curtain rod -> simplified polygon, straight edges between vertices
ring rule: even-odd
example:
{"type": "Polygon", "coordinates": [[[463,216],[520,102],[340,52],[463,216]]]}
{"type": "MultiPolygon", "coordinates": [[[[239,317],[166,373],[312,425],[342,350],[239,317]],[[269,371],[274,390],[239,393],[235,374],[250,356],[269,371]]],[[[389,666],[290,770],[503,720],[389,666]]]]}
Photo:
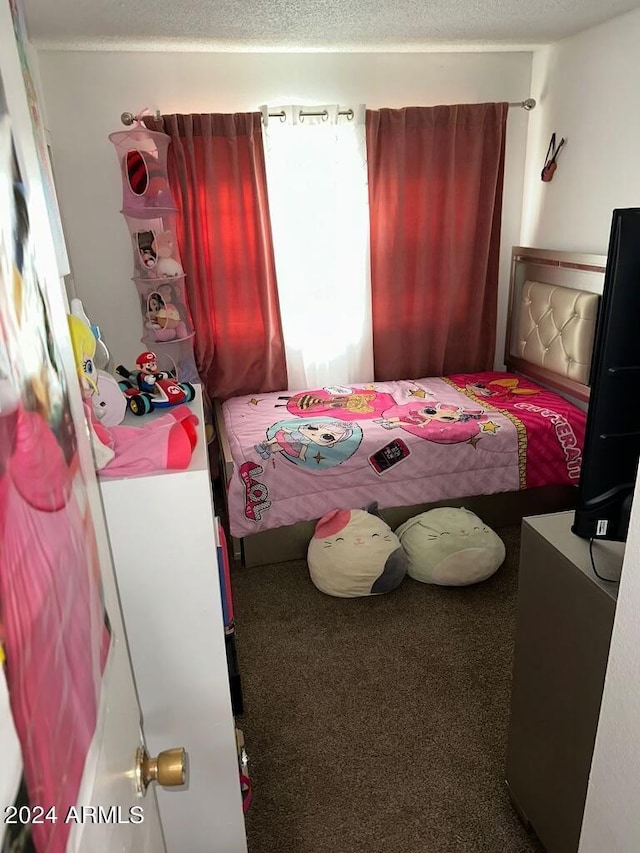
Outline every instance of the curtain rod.
{"type": "MultiPolygon", "coordinates": [[[[328,118],[329,114],[327,110],[315,111],[310,111],[300,110],[298,114],[301,119],[305,117],[320,117],[324,119],[328,118]]],[[[269,112],[268,117],[279,118],[283,123],[286,119],[286,112],[283,110],[275,112],[269,112]]],[[[346,116],[348,120],[352,120],[354,117],[354,111],[350,108],[346,110],[339,110],[337,114],[340,116],[346,116]]]]}
{"type": "MultiPolygon", "coordinates": [[[[536,107],[537,101],[533,98],[529,98],[519,102],[509,102],[508,107],[519,107],[529,112],[536,107]]],[[[329,116],[327,110],[317,111],[305,111],[301,110],[299,114],[300,118],[309,117],[320,117],[325,118],[329,116]]],[[[121,121],[123,125],[130,126],[136,121],[137,116],[131,112],[126,111],[121,114],[121,121]]],[[[280,118],[283,122],[286,118],[286,114],[282,109],[281,111],[268,113],[268,117],[280,118]]],[[[342,116],[346,116],[348,120],[353,120],[354,114],[352,109],[338,111],[338,115],[342,116]]],[[[157,109],[154,115],[156,119],[161,119],[161,113],[157,109]]]]}
{"type": "MultiPolygon", "coordinates": [[[[520,107],[527,111],[534,109],[536,105],[536,100],[532,98],[519,102],[512,102],[508,103],[508,107],[520,107]]],[[[300,110],[299,115],[300,118],[309,117],[317,117],[328,118],[328,110],[316,111],[308,111],[300,110]]],[[[276,112],[269,112],[268,117],[279,118],[283,121],[287,118],[284,109],[276,112]]],[[[352,120],[355,114],[351,108],[347,110],[338,110],[338,116],[346,116],[348,120],[352,120]]]]}

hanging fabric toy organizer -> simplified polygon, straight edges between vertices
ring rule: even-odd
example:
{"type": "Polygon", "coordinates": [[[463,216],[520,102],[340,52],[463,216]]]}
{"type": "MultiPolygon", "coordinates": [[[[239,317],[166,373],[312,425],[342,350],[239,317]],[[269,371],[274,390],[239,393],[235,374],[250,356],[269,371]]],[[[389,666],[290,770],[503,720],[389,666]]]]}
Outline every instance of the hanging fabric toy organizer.
{"type": "Polygon", "coordinates": [[[129,230],[134,259],[133,279],[138,293],[143,321],[142,342],[147,350],[153,350],[170,369],[175,365],[179,381],[199,383],[193,348],[194,331],[186,297],[185,278],[176,237],[176,207],[170,192],[167,171],[167,151],[171,140],[167,134],[147,129],[141,122],[139,114],[130,129],[109,134],[109,138],[116,150],[121,171],[122,187],[122,212],[129,230]]]}

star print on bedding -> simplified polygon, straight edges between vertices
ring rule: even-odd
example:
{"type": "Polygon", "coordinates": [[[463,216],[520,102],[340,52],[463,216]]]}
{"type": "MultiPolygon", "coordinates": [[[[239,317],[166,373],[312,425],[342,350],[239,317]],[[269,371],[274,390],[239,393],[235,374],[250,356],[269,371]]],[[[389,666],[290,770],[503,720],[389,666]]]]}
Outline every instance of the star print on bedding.
{"type": "Polygon", "coordinates": [[[404,380],[247,396],[228,400],[223,407],[225,426],[234,462],[234,472],[228,485],[231,535],[241,536],[306,520],[315,520],[333,509],[350,509],[378,501],[380,507],[408,506],[451,498],[510,491],[542,485],[578,483],[586,414],[569,402],[523,378],[497,371],[413,380],[404,380]]]}

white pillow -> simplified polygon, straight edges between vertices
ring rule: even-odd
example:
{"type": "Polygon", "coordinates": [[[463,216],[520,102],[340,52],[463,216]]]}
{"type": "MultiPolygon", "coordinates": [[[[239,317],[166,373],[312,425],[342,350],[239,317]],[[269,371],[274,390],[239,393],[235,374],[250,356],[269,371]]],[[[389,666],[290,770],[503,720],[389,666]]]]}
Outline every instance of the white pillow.
{"type": "Polygon", "coordinates": [[[492,530],[475,514],[463,508],[443,507],[427,511],[407,521],[397,529],[396,533],[409,560],[408,575],[414,579],[422,582],[450,586],[470,585],[487,579],[498,569],[505,559],[505,546],[497,534],[492,530]]]}
{"type": "Polygon", "coordinates": [[[339,597],[357,597],[384,593],[396,588],[406,575],[407,559],[396,535],[385,521],[376,515],[361,509],[332,511],[319,520],[308,549],[308,563],[311,579],[316,587],[327,594],[339,597]]]}

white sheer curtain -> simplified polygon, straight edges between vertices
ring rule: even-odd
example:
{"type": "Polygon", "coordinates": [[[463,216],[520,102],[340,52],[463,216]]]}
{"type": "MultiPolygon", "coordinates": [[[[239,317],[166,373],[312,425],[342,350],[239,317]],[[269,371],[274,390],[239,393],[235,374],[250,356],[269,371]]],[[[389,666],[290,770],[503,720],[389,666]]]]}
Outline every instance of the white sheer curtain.
{"type": "Polygon", "coordinates": [[[280,305],[290,391],[373,380],[373,368],[369,252],[369,225],[364,106],[352,109],[352,118],[338,113],[347,109],[335,106],[294,106],[264,108],[266,168],[280,305]],[[268,112],[282,112],[285,118],[268,117],[268,112]],[[308,112],[324,114],[309,117],[308,112]]]}

